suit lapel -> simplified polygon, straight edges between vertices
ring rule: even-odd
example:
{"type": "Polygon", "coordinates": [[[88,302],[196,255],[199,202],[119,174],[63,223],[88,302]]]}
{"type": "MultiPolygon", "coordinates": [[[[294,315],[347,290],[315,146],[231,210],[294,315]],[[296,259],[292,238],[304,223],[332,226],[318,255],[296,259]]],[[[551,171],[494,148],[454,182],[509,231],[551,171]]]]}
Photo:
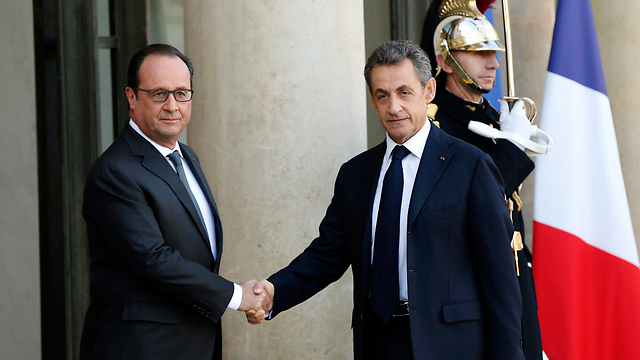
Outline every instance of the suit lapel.
{"type": "Polygon", "coordinates": [[[216,244],[218,259],[222,252],[222,229],[216,204],[205,176],[194,152],[187,146],[181,143],[180,146],[185,156],[185,161],[191,169],[206,197],[212,212],[215,224],[216,244]]]}
{"type": "MultiPolygon", "coordinates": [[[[365,280],[369,278],[371,265],[372,227],[372,215],[374,199],[384,155],[386,148],[386,142],[383,142],[371,150],[369,157],[364,163],[362,170],[359,199],[359,203],[360,213],[367,217],[362,222],[366,224],[364,233],[363,246],[363,254],[364,276],[365,280]]],[[[368,287],[368,280],[366,284],[368,287]]]]}
{"type": "Polygon", "coordinates": [[[408,228],[410,229],[420,210],[423,206],[446,167],[454,153],[449,147],[451,140],[444,136],[444,132],[432,124],[430,131],[421,159],[412,193],[408,214],[408,228]]]}
{"type": "Polygon", "coordinates": [[[194,152],[190,148],[185,145],[181,143],[180,145],[183,152],[185,156],[185,160],[194,174],[198,182],[206,196],[213,213],[217,218],[218,212],[214,199],[207,182],[206,178],[194,152]]]}
{"type": "Polygon", "coordinates": [[[206,245],[210,250],[209,238],[199,217],[195,206],[184,185],[176,173],[166,159],[146,140],[127,125],[122,135],[125,141],[128,143],[133,155],[142,157],[142,166],[152,173],[160,178],[167,183],[180,201],[187,209],[193,221],[198,228],[206,245]]]}

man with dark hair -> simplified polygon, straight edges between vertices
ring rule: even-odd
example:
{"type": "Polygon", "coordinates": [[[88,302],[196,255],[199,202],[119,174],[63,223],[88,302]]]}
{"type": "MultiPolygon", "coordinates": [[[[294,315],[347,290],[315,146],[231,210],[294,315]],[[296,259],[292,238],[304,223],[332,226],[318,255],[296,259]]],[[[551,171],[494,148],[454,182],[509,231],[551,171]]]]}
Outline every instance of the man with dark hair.
{"type": "MultiPolygon", "coordinates": [[[[515,229],[512,245],[518,259],[517,270],[523,306],[522,332],[524,353],[527,360],[542,360],[542,346],[532,266],[532,256],[524,241],[524,222],[522,212],[522,202],[519,196],[519,190],[521,185],[534,168],[534,163],[524,151],[524,145],[508,140],[495,140],[481,136],[468,129],[470,121],[478,122],[506,132],[518,134],[523,139],[529,139],[532,134],[532,128],[521,101],[516,102],[511,110],[505,100],[500,100],[501,113],[497,111],[484,97],[494,86],[499,64],[496,58],[496,51],[503,51],[504,47],[490,22],[480,13],[472,15],[460,16],[454,5],[465,3],[460,1],[436,0],[431,3],[424,22],[421,46],[439,66],[439,72],[436,76],[437,94],[431,105],[433,120],[445,132],[478,147],[490,156],[499,170],[505,184],[505,193],[515,229]]],[[[486,9],[492,1],[476,2],[486,9]]]]}
{"type": "Polygon", "coordinates": [[[221,359],[220,318],[227,308],[244,311],[252,309],[259,319],[270,307],[268,294],[254,294],[254,280],[238,285],[218,275],[222,250],[222,230],[217,208],[196,155],[187,145],[176,142],[191,118],[193,68],[188,58],[169,45],[155,44],[142,49],[130,61],[127,92],[131,119],[121,134],[94,164],[85,186],[83,213],[87,225],[91,263],[91,303],[86,315],[81,346],[81,359],[221,359]]]}
{"type": "Polygon", "coordinates": [[[188,57],[172,46],[164,44],[152,44],[142,49],[132,56],[129,63],[127,75],[127,87],[134,89],[137,88],[140,82],[140,68],[146,57],[152,54],[154,55],[171,57],[173,56],[177,57],[184,62],[189,72],[189,78],[190,88],[193,88],[193,75],[194,71],[192,62],[188,57]]]}
{"type": "MultiPolygon", "coordinates": [[[[353,158],[342,166],[337,177],[333,199],[320,226],[319,236],[286,267],[268,278],[276,288],[271,318],[306,300],[340,278],[351,265],[354,281],[352,326],[354,331],[354,359],[461,359],[467,360],[523,359],[520,343],[521,306],[513,258],[509,243],[513,231],[503,194],[502,179],[490,158],[476,148],[446,134],[427,120],[427,106],[435,94],[435,80],[431,77],[428,56],[416,45],[407,41],[391,41],[380,46],[369,57],[364,71],[373,107],[377,112],[387,135],[381,144],[353,158]]],[[[272,294],[274,289],[260,281],[255,289],[265,288],[272,294]]],[[[248,314],[249,322],[261,322],[248,314]]]]}

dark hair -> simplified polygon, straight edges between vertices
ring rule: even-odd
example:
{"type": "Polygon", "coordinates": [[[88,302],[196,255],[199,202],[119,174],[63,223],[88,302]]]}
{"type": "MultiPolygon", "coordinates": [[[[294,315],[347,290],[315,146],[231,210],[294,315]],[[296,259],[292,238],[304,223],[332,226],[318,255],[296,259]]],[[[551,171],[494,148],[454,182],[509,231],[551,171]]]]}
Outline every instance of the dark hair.
{"type": "Polygon", "coordinates": [[[134,89],[138,87],[140,81],[139,74],[140,67],[148,55],[177,56],[187,65],[190,75],[190,85],[193,89],[193,65],[188,57],[186,56],[173,46],[165,44],[151,44],[140,50],[135,54],[134,54],[129,63],[127,78],[127,87],[134,89]]]}
{"type": "Polygon", "coordinates": [[[397,64],[408,58],[412,62],[417,76],[423,88],[423,90],[431,76],[431,66],[426,53],[419,46],[408,40],[392,40],[381,45],[370,54],[364,69],[364,74],[369,91],[372,92],[371,83],[371,72],[374,67],[380,65],[392,65],[397,64]]]}

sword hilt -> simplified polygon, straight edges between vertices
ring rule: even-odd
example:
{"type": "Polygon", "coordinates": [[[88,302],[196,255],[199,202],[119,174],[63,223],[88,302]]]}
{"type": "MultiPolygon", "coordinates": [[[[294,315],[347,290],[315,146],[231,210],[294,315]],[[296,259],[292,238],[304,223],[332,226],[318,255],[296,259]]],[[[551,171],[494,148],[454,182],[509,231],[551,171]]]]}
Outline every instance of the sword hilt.
{"type": "Polygon", "coordinates": [[[534,121],[537,114],[537,108],[534,101],[527,97],[508,96],[504,96],[500,99],[506,100],[509,106],[510,111],[518,100],[523,100],[525,107],[527,111],[527,115],[526,115],[530,122],[534,121]]]}

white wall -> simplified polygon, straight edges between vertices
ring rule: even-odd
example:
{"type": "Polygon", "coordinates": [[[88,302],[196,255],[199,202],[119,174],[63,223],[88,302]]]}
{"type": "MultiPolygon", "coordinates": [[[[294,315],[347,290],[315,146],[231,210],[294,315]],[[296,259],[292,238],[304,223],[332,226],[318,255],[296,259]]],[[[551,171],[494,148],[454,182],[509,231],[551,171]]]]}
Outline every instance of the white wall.
{"type": "Polygon", "coordinates": [[[0,143],[3,149],[0,164],[0,359],[41,359],[39,259],[37,161],[33,19],[32,1],[5,1],[0,16],[0,62],[0,143]]]}

